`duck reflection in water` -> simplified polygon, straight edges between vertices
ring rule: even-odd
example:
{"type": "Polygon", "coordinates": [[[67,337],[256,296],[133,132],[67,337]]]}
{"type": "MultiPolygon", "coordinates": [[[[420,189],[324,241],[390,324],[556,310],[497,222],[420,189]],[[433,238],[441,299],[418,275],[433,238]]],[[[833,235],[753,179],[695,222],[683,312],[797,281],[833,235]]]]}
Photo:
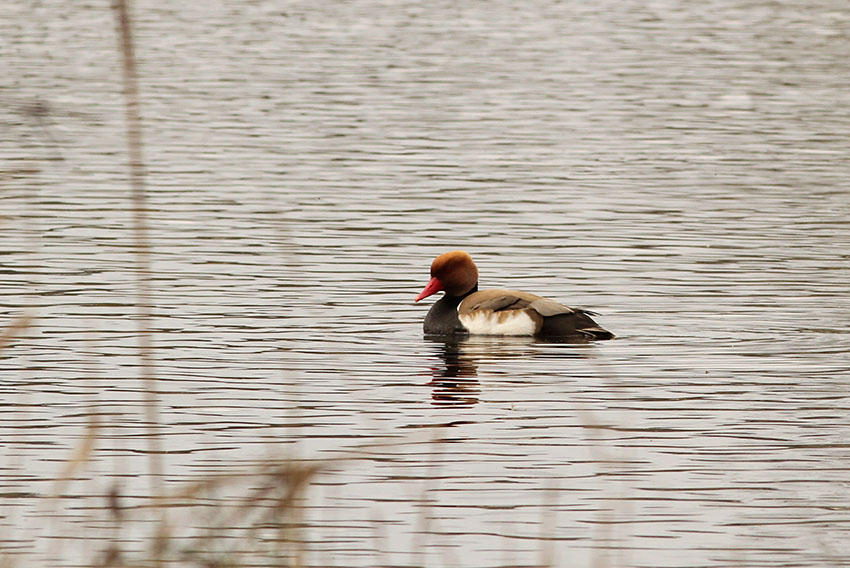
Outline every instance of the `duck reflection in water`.
{"type": "Polygon", "coordinates": [[[537,358],[549,358],[568,359],[592,357],[592,353],[584,349],[546,349],[547,345],[554,347],[589,345],[593,341],[543,341],[532,338],[512,338],[508,339],[499,337],[475,338],[463,338],[441,335],[426,335],[425,340],[433,345],[434,353],[439,360],[429,368],[433,379],[426,385],[432,387],[432,404],[438,406],[469,407],[478,403],[481,392],[481,385],[478,379],[478,361],[514,358],[530,359],[537,358]]]}
{"type": "Polygon", "coordinates": [[[436,365],[431,367],[432,379],[428,384],[432,389],[432,404],[440,406],[469,407],[479,402],[480,384],[477,378],[477,364],[473,358],[463,352],[463,340],[449,339],[444,338],[426,338],[426,340],[432,342],[441,361],[436,365]]]}

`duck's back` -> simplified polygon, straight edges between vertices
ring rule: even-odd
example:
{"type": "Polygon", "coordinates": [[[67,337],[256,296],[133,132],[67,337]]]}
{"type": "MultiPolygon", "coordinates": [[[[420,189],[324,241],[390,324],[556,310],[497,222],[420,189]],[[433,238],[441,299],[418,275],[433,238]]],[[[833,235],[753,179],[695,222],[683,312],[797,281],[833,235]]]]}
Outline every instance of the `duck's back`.
{"type": "Polygon", "coordinates": [[[590,339],[610,339],[614,335],[599,326],[585,310],[570,307],[540,296],[526,292],[503,289],[494,289],[475,292],[464,299],[458,307],[458,316],[461,323],[473,334],[498,335],[530,335],[551,339],[572,337],[590,339]]]}

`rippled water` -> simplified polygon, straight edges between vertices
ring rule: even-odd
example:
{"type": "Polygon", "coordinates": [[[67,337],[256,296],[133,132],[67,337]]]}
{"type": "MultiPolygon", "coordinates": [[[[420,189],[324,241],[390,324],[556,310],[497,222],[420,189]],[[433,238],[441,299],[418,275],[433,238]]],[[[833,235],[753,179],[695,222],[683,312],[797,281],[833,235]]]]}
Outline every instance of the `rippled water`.
{"type": "MultiPolygon", "coordinates": [[[[377,2],[136,3],[135,7],[154,253],[155,333],[164,488],[173,495],[214,474],[253,472],[282,457],[327,463],[299,502],[298,561],[311,566],[842,566],[850,562],[850,397],[849,208],[850,202],[850,12],[843,1],[785,2],[377,2]],[[484,287],[517,287],[600,312],[599,323],[619,336],[613,341],[577,346],[495,338],[448,344],[423,339],[420,325],[428,306],[413,303],[436,253],[464,247],[478,261],[484,287]]],[[[141,559],[154,536],[149,452],[137,355],[131,221],[126,175],[119,62],[108,3],[2,2],[0,26],[0,192],[3,324],[33,309],[36,323],[1,353],[0,548],[15,565],[89,565],[112,544],[141,559]]],[[[223,550],[248,565],[275,563],[271,535],[244,534],[245,516],[217,519],[249,485],[183,501],[169,513],[174,530],[188,538],[224,521],[223,550]]]]}

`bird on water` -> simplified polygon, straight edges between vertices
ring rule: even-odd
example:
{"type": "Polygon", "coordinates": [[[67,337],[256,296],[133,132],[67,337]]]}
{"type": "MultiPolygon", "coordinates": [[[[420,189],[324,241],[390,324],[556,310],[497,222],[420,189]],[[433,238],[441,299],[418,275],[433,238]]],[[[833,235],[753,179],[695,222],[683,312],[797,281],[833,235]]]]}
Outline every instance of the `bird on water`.
{"type": "Polygon", "coordinates": [[[435,258],[431,266],[431,279],[415,300],[417,302],[440,291],[445,293],[430,309],[424,321],[424,333],[431,335],[461,336],[466,335],[531,336],[543,339],[567,339],[600,340],[613,338],[614,334],[598,325],[590,316],[599,314],[578,308],[572,308],[550,299],[526,292],[504,289],[478,290],[478,269],[469,254],[464,251],[458,250],[442,254],[435,258]]]}

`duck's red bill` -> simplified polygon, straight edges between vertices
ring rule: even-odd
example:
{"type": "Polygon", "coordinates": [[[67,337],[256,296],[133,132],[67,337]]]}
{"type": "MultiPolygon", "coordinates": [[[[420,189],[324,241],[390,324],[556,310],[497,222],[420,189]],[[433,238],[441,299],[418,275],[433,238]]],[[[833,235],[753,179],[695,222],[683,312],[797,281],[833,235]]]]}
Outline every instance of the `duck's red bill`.
{"type": "Polygon", "coordinates": [[[434,294],[442,290],[443,286],[437,277],[432,277],[426,287],[420,293],[415,299],[416,302],[434,294]]]}

